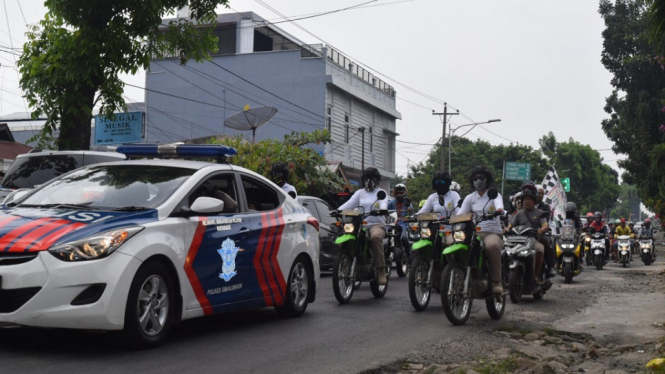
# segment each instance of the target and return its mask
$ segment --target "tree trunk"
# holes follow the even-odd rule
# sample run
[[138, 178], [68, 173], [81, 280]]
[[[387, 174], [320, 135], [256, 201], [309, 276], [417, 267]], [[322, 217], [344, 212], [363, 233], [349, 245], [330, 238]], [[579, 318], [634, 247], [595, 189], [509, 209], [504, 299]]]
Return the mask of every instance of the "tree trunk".
[[78, 95], [74, 96], [80, 100], [76, 105], [80, 108], [74, 113], [67, 113], [68, 108], [61, 108], [59, 131], [59, 135], [57, 141], [58, 150], [90, 150], [91, 129], [92, 113], [83, 109], [86, 107], [92, 109], [96, 88], [89, 87], [79, 90]]

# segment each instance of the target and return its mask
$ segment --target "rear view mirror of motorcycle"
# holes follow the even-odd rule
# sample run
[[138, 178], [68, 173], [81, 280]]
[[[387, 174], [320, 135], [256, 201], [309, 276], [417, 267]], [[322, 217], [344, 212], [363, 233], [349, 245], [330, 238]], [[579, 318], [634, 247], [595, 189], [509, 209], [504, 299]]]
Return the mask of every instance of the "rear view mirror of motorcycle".
[[487, 192], [487, 194], [488, 198], [492, 200], [497, 198], [498, 196], [498, 191], [494, 188], [490, 188]]
[[377, 200], [384, 200], [386, 197], [387, 196], [385, 191], [381, 190], [377, 193]]

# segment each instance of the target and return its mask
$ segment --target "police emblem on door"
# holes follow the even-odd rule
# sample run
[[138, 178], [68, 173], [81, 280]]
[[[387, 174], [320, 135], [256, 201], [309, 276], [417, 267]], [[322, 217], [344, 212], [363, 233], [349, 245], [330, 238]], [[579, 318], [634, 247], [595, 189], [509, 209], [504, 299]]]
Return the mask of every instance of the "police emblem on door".
[[219, 277], [227, 282], [237, 274], [235, 270], [235, 261], [239, 248], [235, 246], [235, 243], [232, 239], [228, 238], [222, 243], [222, 248], [217, 250], [221, 257], [223, 262], [222, 265], [222, 273], [219, 274]]

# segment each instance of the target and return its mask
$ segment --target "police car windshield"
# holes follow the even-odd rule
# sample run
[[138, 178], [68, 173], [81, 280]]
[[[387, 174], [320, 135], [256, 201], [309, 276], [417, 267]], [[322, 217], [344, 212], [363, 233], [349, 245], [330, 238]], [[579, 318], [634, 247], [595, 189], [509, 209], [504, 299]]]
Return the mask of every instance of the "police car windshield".
[[110, 165], [108, 166], [93, 166], [75, 171], [48, 184], [18, 204], [20, 206], [38, 206], [51, 207], [59, 205], [78, 205], [96, 209], [123, 210], [129, 206], [134, 210], [155, 208], [165, 201], [180, 185], [197, 170], [173, 167], [146, 165]]

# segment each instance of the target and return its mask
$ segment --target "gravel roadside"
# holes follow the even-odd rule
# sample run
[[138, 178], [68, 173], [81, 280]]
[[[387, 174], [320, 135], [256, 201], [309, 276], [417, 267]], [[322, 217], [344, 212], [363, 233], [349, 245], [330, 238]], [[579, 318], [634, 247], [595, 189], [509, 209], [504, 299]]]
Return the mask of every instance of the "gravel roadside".
[[[646, 267], [638, 258], [627, 268], [611, 263], [601, 271], [588, 267], [569, 285], [564, 284], [561, 277], [554, 278], [554, 285], [543, 300], [537, 301], [525, 296], [519, 304], [510, 306], [500, 321], [492, 321], [483, 309], [476, 309], [465, 326], [451, 327], [442, 313], [442, 337], [438, 343], [413, 350], [402, 359], [385, 366], [363, 372], [367, 374], [384, 373], [468, 373], [555, 373], [578, 372], [609, 374], [650, 372], [645, 366], [652, 359], [665, 356], [665, 311], [665, 247], [660, 244], [657, 248], [658, 257], [655, 264]], [[450, 340], [445, 337], [446, 328], [465, 329], [462, 339]], [[440, 308], [439, 296], [434, 294], [430, 306]]]

